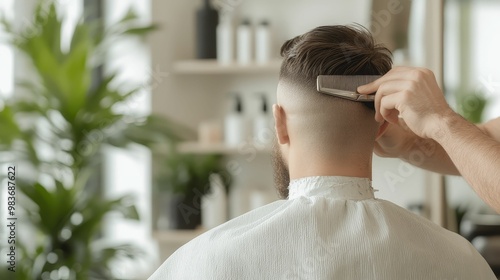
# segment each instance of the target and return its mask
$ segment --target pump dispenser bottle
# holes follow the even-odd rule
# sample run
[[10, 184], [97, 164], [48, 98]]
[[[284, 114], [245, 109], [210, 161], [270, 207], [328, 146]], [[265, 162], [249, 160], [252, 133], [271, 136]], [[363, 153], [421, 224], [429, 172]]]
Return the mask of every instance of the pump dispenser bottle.
[[196, 51], [198, 59], [209, 59], [216, 58], [216, 30], [218, 22], [218, 14], [217, 10], [213, 7], [210, 0], [204, 0], [203, 2], [204, 4], [202, 8], [197, 11], [196, 18]]
[[261, 100], [261, 104], [259, 112], [257, 116], [255, 117], [254, 122], [253, 137], [255, 144], [258, 144], [266, 146], [270, 144], [273, 136], [273, 131], [270, 125], [270, 120], [268, 112], [268, 105], [266, 96], [267, 95], [263, 94], [260, 96]]
[[252, 30], [251, 23], [248, 19], [244, 19], [238, 27], [237, 32], [237, 59], [238, 63], [243, 64], [248, 64], [252, 62], [252, 49], [253, 45], [252, 40]]
[[255, 46], [256, 62], [261, 64], [266, 63], [270, 61], [271, 53], [271, 36], [270, 29], [268, 21], [264, 20], [257, 26], [255, 34]]
[[231, 18], [229, 14], [222, 14], [221, 19], [217, 28], [217, 59], [219, 63], [224, 64], [229, 64], [233, 62], [234, 36], [233, 31], [234, 33]]
[[224, 126], [224, 134], [225, 144], [229, 146], [236, 146], [244, 141], [246, 137], [246, 130], [245, 119], [243, 113], [243, 106], [241, 98], [237, 93], [234, 97], [232, 111], [226, 116]]
[[209, 179], [211, 192], [208, 194], [202, 197], [202, 224], [204, 228], [209, 229], [213, 228], [227, 221], [228, 207], [227, 196], [223, 181], [221, 175], [215, 173], [210, 175]]

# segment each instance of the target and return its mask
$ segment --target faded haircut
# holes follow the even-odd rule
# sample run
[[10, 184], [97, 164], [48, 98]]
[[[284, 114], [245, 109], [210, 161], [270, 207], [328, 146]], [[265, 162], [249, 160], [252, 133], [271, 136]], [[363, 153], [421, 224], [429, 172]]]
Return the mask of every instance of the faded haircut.
[[[363, 165], [363, 156], [372, 154], [374, 141], [379, 126], [373, 117], [373, 103], [360, 103], [318, 93], [316, 89], [316, 80], [318, 75], [382, 75], [388, 72], [392, 65], [391, 52], [385, 47], [375, 44], [373, 37], [368, 30], [359, 25], [343, 26], [321, 26], [285, 42], [281, 49], [281, 54], [283, 58], [278, 87], [278, 101], [284, 108], [287, 114], [301, 116], [294, 119], [287, 128], [290, 138], [295, 137], [294, 143], [302, 143], [309, 148], [309, 153], [314, 153], [323, 157], [336, 157], [341, 158], [345, 161], [357, 161]], [[276, 144], [273, 150], [273, 163], [275, 171], [275, 185], [282, 199], [288, 197], [290, 178], [288, 165]]]
[[382, 75], [388, 72], [391, 68], [392, 63], [391, 52], [386, 48], [375, 43], [371, 33], [365, 28], [360, 25], [334, 25], [332, 26], [324, 26], [318, 27], [302, 35], [296, 37], [284, 43], [281, 49], [281, 55], [284, 59], [280, 71], [280, 79], [290, 80], [298, 83], [302, 86], [315, 88], [316, 79], [318, 75]]

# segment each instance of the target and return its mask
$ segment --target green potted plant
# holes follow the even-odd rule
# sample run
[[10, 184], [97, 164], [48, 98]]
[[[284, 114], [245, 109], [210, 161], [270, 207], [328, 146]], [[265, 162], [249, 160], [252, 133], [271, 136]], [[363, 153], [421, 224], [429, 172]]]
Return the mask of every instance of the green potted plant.
[[176, 152], [172, 152], [169, 156], [165, 158], [161, 164], [161, 171], [157, 177], [156, 184], [159, 191], [169, 195], [168, 208], [167, 210], [168, 214], [169, 228], [174, 229], [194, 229], [201, 224], [201, 198], [210, 191], [210, 185], [209, 178], [212, 173], [220, 173], [226, 182], [226, 186], [229, 181], [229, 177], [222, 167], [221, 161], [222, 156], [213, 154], [206, 155], [184, 154]]
[[[75, 27], [68, 50], [61, 50], [61, 31], [63, 16], [58, 13], [53, 1], [40, 1], [31, 20], [31, 25], [18, 32], [8, 20], [2, 19], [1, 25], [9, 36], [8, 42], [27, 58], [36, 76], [34, 80], [17, 80], [16, 93], [11, 97], [0, 102], [0, 162], [23, 166], [16, 179], [17, 189], [17, 203], [25, 212], [16, 212], [24, 218], [19, 220], [25, 233], [30, 233], [27, 239], [18, 234], [16, 246], [17, 265], [15, 274], [2, 267], [0, 273], [0, 279], [39, 279], [116, 279], [111, 273], [110, 262], [118, 258], [135, 258], [140, 256], [140, 250], [128, 244], [106, 244], [101, 241], [103, 217], [111, 212], [119, 212], [126, 218], [135, 220], [139, 217], [131, 197], [126, 196], [111, 200], [103, 197], [99, 180], [90, 180], [99, 172], [102, 147], [109, 145], [124, 147], [131, 142], [151, 146], [157, 143], [166, 143], [171, 146], [189, 131], [167, 119], [156, 116], [138, 116], [121, 114], [115, 110], [116, 105], [126, 103], [143, 85], [124, 92], [116, 81], [117, 73], [108, 73], [100, 80], [95, 80], [92, 73], [104, 63], [103, 57], [109, 44], [125, 37], [146, 35], [156, 27], [142, 24], [134, 12], [130, 11], [117, 23], [107, 28], [99, 21], [85, 23], [81, 19]], [[43, 155], [42, 150], [54, 155], [49, 157]]]
[[466, 119], [473, 123], [479, 123], [482, 121], [483, 113], [488, 103], [488, 99], [483, 92], [477, 91], [472, 93], [468, 92], [460, 92], [457, 96], [457, 102], [458, 112]]

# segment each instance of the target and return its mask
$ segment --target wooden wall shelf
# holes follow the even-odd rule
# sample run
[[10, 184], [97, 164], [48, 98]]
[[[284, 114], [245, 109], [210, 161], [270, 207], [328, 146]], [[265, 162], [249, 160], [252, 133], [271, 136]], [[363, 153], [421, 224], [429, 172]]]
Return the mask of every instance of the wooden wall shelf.
[[269, 74], [267, 73], [275, 74], [279, 73], [282, 61], [278, 59], [269, 62], [265, 64], [253, 63], [246, 65], [237, 64], [236, 62], [229, 64], [221, 64], [216, 60], [209, 59], [205, 60], [186, 60], [175, 62], [173, 66], [173, 72], [177, 74], [251, 74]]

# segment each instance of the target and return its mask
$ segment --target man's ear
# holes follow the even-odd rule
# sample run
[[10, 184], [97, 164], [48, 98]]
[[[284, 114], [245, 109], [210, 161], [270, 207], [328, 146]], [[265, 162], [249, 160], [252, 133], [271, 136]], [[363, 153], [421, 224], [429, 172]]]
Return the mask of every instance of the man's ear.
[[384, 120], [382, 124], [380, 126], [377, 133], [376, 138], [375, 140], [377, 141], [386, 131], [388, 127], [389, 124], [390, 123]]
[[275, 128], [277, 136], [278, 142], [281, 145], [290, 143], [289, 142], [289, 137], [287, 129], [286, 118], [285, 112], [282, 107], [277, 104], [273, 104], [273, 114], [275, 122]]

